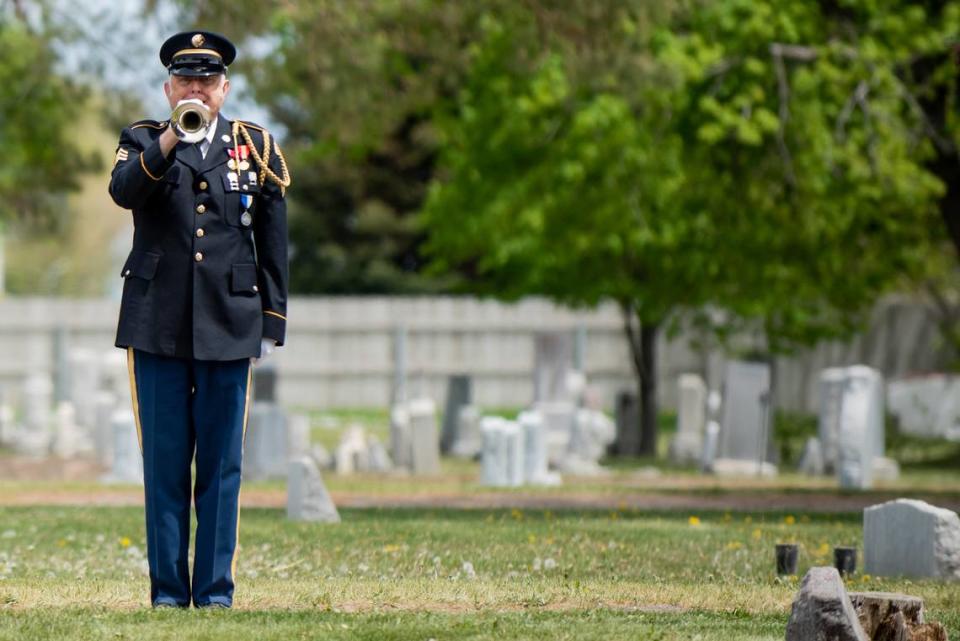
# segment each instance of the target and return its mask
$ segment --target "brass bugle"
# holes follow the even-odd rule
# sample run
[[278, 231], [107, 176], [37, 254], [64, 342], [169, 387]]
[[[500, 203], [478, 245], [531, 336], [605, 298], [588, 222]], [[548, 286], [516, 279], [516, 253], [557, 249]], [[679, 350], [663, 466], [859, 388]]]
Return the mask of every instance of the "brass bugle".
[[179, 102], [172, 112], [170, 120], [172, 128], [180, 140], [189, 143], [195, 143], [206, 137], [212, 120], [210, 111], [199, 99], [187, 99]]

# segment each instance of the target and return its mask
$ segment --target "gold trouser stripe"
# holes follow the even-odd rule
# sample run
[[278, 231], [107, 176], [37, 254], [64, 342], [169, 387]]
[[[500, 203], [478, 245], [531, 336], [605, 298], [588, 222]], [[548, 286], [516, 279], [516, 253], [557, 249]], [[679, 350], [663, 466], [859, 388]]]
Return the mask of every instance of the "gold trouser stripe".
[[[242, 433], [241, 448], [241, 468], [242, 466], [242, 455], [243, 445], [245, 441], [245, 434], [247, 427], [248, 418], [252, 384], [252, 365], [248, 364], [248, 373], [245, 397], [245, 404]], [[240, 491], [242, 491], [242, 484], [238, 492], [237, 509], [237, 517], [235, 543], [234, 552], [231, 564], [231, 576], [235, 585], [237, 580], [236, 572], [239, 541], [240, 513]]]
[[143, 170], [146, 173], [148, 177], [155, 181], [159, 181], [160, 179], [159, 177], [155, 177], [146, 167], [143, 159], [143, 155], [141, 152], [140, 157], [140, 163]]
[[271, 310], [264, 310], [263, 314], [267, 314], [275, 316], [281, 319], [286, 321], [287, 320], [285, 316], [279, 313], [275, 312]]
[[128, 346], [127, 351], [128, 370], [131, 389], [132, 404], [141, 456], [143, 453], [142, 430], [140, 416], [138, 395], [136, 382], [134, 349]]

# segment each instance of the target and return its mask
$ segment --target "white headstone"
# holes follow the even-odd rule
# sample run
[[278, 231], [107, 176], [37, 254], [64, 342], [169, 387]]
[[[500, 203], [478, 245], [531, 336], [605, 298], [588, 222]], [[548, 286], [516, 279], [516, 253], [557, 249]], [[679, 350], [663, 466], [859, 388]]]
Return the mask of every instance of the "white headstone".
[[498, 417], [482, 417], [480, 424], [482, 439], [481, 466], [481, 484], [489, 486], [505, 486], [509, 484], [509, 477], [507, 463], [506, 440], [504, 436], [504, 429], [505, 419]]
[[411, 468], [410, 415], [406, 401], [393, 404], [390, 414], [390, 448], [394, 464], [400, 468], [407, 469]]
[[699, 461], [702, 454], [706, 414], [707, 387], [702, 378], [695, 374], [684, 374], [679, 377], [679, 397], [677, 423], [677, 432], [670, 446], [671, 459], [680, 465]]
[[701, 461], [701, 469], [705, 472], [712, 472], [713, 468], [713, 463], [716, 458], [720, 432], [720, 425], [715, 421], [710, 420], [707, 424], [705, 432], [704, 444]]
[[508, 420], [502, 423], [502, 436], [505, 446], [507, 481], [507, 486], [516, 487], [523, 485], [525, 480], [525, 474], [524, 431], [517, 422]]
[[362, 427], [354, 425], [347, 428], [343, 434], [335, 452], [335, 462], [337, 474], [344, 475], [368, 471], [368, 452], [366, 436]]
[[70, 350], [68, 354], [69, 380], [69, 392], [68, 396], [75, 410], [75, 417], [76, 423], [92, 433], [96, 417], [95, 395], [100, 386], [102, 357], [97, 351], [85, 348], [75, 348]]
[[546, 432], [546, 441], [549, 460], [551, 464], [557, 465], [569, 455], [570, 442], [575, 428], [575, 423], [577, 416], [577, 406], [569, 402], [538, 402], [532, 408], [539, 412], [543, 418], [543, 422]]
[[799, 462], [798, 469], [801, 473], [812, 476], [819, 476], [824, 474], [826, 470], [820, 440], [816, 437], [810, 437], [806, 442]]
[[930, 375], [909, 377], [891, 380], [887, 387], [887, 398], [890, 412], [898, 418], [900, 431], [906, 434], [925, 437], [937, 437], [960, 441], [960, 376], [941, 374]]
[[111, 471], [100, 479], [105, 483], [143, 483], [143, 459], [136, 424], [132, 410], [125, 408], [117, 408], [111, 416], [111, 424], [113, 435], [113, 457]]
[[482, 447], [482, 438], [480, 432], [480, 409], [474, 405], [465, 405], [460, 408], [458, 420], [457, 439], [451, 448], [451, 455], [466, 458], [473, 458], [478, 455]]
[[316, 465], [310, 457], [296, 457], [289, 462], [287, 493], [287, 517], [292, 520], [336, 523], [340, 521], [340, 516], [324, 484]]
[[412, 399], [409, 404], [410, 427], [411, 467], [412, 473], [420, 475], [435, 475], [440, 473], [438, 424], [437, 417], [437, 411], [435, 403], [429, 398]]
[[518, 416], [518, 422], [523, 431], [524, 451], [524, 478], [527, 483], [536, 484], [545, 484], [549, 482], [548, 462], [545, 432], [542, 416], [537, 411], [525, 411]]
[[75, 409], [70, 401], [64, 401], [59, 404], [56, 411], [55, 426], [51, 448], [51, 452], [56, 456], [62, 458], [72, 458], [82, 453], [89, 452], [93, 449], [93, 445], [86, 433], [76, 422]]
[[573, 400], [568, 390], [568, 372], [574, 369], [573, 364], [574, 348], [572, 331], [549, 331], [536, 333], [534, 337], [534, 402], [569, 402]]
[[380, 473], [392, 470], [393, 466], [388, 453], [384, 445], [376, 437], [371, 435], [367, 438], [368, 447], [367, 454], [368, 470], [371, 472], [376, 472]]
[[287, 455], [288, 459], [298, 458], [309, 455], [311, 443], [311, 428], [310, 417], [305, 414], [294, 414], [289, 417], [288, 430], [288, 450]]
[[930, 577], [960, 581], [960, 519], [955, 512], [912, 499], [898, 499], [864, 509], [864, 572], [878, 576]]
[[844, 488], [865, 489], [872, 487], [873, 479], [873, 459], [884, 455], [884, 420], [883, 379], [879, 372], [863, 365], [848, 368], [840, 415], [837, 470], [840, 486]]
[[770, 388], [770, 367], [765, 363], [732, 361], [727, 364], [721, 427], [717, 454], [719, 458], [760, 462], [766, 461], [769, 442], [767, 413]]
[[802, 579], [799, 591], [792, 605], [792, 609], [786, 630], [786, 641], [869, 641], [837, 570], [832, 567], [812, 567]]
[[838, 459], [839, 439], [842, 401], [847, 377], [846, 368], [828, 368], [821, 371], [819, 386], [819, 400], [820, 408], [818, 418], [818, 434], [824, 463], [825, 471], [831, 472], [835, 471]]
[[113, 437], [111, 419], [113, 412], [118, 406], [118, 401], [115, 395], [109, 391], [97, 391], [95, 398], [95, 417], [93, 429], [94, 449], [98, 461], [101, 465], [109, 466], [113, 458]]

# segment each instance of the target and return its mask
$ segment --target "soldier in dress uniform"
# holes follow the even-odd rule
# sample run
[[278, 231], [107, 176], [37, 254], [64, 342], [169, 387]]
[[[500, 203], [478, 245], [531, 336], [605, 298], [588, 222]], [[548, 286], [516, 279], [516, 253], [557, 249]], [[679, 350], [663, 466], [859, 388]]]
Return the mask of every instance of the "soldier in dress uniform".
[[[210, 124], [199, 142], [187, 142], [179, 122], [144, 120], [132, 124], [121, 132], [109, 190], [117, 205], [132, 210], [134, 229], [132, 249], [121, 271], [124, 282], [116, 345], [127, 350], [134, 410], [144, 465], [146, 528], [152, 606], [232, 607], [235, 581], [242, 451], [251, 391], [251, 364], [284, 343], [288, 276], [285, 190], [291, 181], [282, 153], [269, 132], [250, 122], [228, 119], [220, 110], [231, 88], [226, 73], [235, 56], [235, 47], [222, 35], [201, 31], [178, 33], [164, 42], [159, 56], [170, 75], [163, 87], [173, 109], [186, 100], [202, 103]], [[197, 476], [192, 484], [197, 520], [192, 581], [187, 561], [190, 536], [191, 464], [195, 458]]]

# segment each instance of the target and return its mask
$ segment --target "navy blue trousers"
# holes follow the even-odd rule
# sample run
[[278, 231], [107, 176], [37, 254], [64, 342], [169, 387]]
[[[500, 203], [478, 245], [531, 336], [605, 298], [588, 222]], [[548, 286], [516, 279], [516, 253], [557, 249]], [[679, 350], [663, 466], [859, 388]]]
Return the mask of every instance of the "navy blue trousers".
[[[232, 606], [236, 566], [242, 451], [249, 406], [252, 373], [249, 360], [205, 361], [167, 357], [127, 348], [134, 408], [144, 465], [146, 534], [152, 605], [203, 606], [213, 603]], [[196, 468], [193, 496], [197, 520], [192, 581], [189, 572], [191, 465], [195, 458]]]

